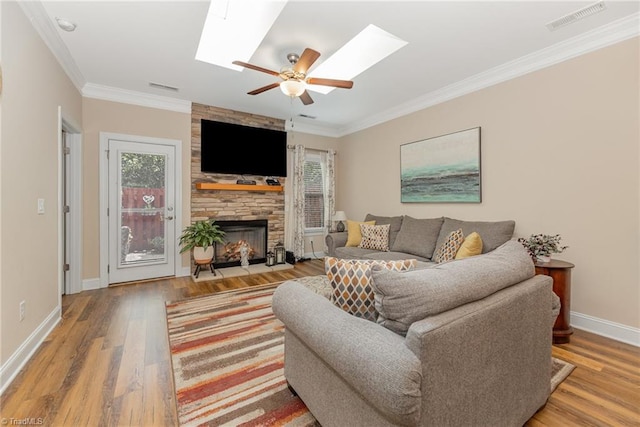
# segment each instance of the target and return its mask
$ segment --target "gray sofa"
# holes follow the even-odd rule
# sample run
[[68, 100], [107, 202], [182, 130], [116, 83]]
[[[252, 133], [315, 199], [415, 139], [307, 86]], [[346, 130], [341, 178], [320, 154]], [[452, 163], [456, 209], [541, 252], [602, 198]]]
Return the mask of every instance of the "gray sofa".
[[515, 226], [515, 221], [466, 221], [445, 217], [418, 219], [406, 215], [398, 216], [382, 216], [367, 214], [364, 221], [376, 220], [376, 225], [390, 224], [389, 233], [389, 243], [390, 251], [384, 252], [356, 247], [346, 247], [348, 235], [347, 231], [328, 233], [325, 239], [329, 256], [347, 259], [362, 259], [395, 260], [414, 258], [418, 261], [419, 265], [426, 266], [433, 264], [431, 260], [435, 251], [447, 238], [450, 233], [460, 228], [465, 236], [475, 231], [480, 235], [483, 242], [483, 253], [490, 252], [512, 238]]
[[522, 246], [513, 240], [486, 254], [406, 272], [390, 271], [374, 267], [372, 273], [378, 319], [374, 322], [348, 314], [325, 297], [296, 281], [287, 281], [277, 288], [273, 297], [273, 312], [285, 324], [285, 377], [323, 427], [342, 426], [521, 426], [545, 404], [550, 392], [552, 325], [560, 303], [553, 292], [551, 278], [535, 274], [533, 263]]

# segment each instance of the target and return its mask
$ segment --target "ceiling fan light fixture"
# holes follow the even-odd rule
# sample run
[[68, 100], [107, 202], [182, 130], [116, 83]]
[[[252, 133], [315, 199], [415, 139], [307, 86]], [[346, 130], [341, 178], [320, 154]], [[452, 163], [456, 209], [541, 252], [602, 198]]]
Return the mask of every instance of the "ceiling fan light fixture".
[[283, 93], [288, 96], [293, 97], [297, 97], [301, 95], [305, 92], [306, 88], [305, 82], [297, 80], [285, 80], [280, 83], [280, 88]]

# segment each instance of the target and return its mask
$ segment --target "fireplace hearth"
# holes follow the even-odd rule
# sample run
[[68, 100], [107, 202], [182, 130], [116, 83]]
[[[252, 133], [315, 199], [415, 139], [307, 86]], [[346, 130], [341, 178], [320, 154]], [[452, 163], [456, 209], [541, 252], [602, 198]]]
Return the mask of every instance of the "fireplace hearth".
[[215, 222], [225, 234], [224, 238], [225, 244], [216, 244], [215, 250], [214, 265], [215, 268], [222, 268], [241, 265], [241, 255], [240, 250], [242, 246], [246, 244], [249, 248], [248, 252], [249, 264], [258, 264], [266, 262], [268, 220], [216, 220]]

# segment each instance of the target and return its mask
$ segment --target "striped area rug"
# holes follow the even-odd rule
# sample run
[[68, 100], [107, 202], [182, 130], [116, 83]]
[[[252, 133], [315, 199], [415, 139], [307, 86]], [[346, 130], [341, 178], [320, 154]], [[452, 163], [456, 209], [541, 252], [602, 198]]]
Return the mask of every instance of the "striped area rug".
[[[218, 293], [213, 295], [169, 303], [166, 307], [169, 337], [174, 376], [178, 417], [181, 426], [292, 426], [320, 426], [300, 399], [292, 394], [288, 388], [283, 374], [284, 360], [284, 326], [273, 314], [271, 308], [272, 295], [279, 282], [271, 284]], [[551, 392], [571, 373], [575, 366], [553, 357]]]
[[283, 354], [284, 326], [273, 314], [271, 308], [272, 294], [278, 283], [216, 294], [167, 304], [166, 310], [177, 401], [178, 418], [181, 426], [319, 426], [302, 401], [290, 393], [283, 375], [284, 358]]

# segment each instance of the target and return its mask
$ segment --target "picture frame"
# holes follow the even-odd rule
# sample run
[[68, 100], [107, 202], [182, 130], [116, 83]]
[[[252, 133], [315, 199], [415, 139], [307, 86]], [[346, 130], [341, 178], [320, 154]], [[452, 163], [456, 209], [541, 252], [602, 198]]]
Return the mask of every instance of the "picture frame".
[[400, 179], [402, 203], [482, 203], [481, 182], [481, 127], [476, 127], [469, 129], [400, 145], [400, 157], [401, 175]]

